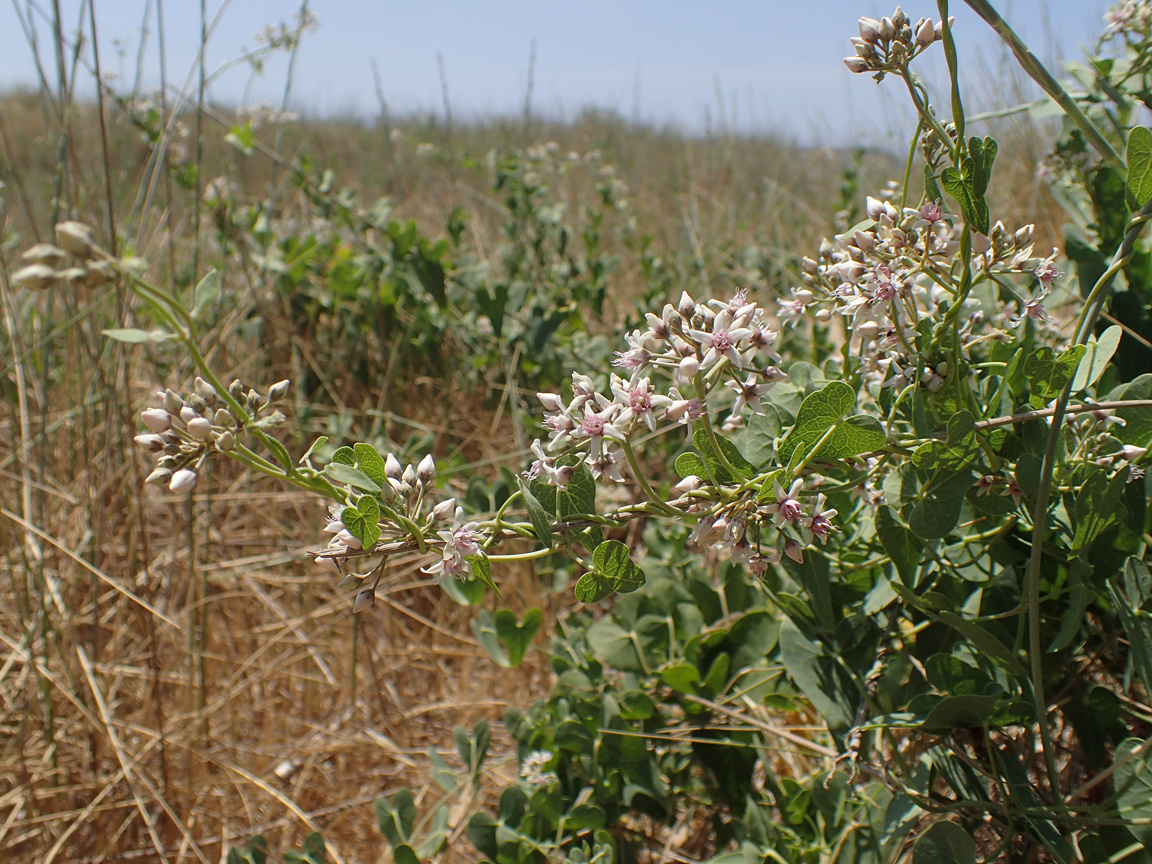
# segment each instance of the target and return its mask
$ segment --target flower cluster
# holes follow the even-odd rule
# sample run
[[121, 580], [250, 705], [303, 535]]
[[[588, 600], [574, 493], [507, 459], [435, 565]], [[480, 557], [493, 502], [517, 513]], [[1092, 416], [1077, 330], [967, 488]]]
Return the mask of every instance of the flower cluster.
[[65, 284], [73, 288], [95, 288], [114, 283], [119, 279], [119, 269], [124, 266], [132, 267], [143, 263], [138, 260], [116, 261], [96, 244], [93, 228], [82, 223], [69, 221], [56, 224], [55, 229], [57, 244], [39, 243], [26, 250], [21, 256], [24, 266], [12, 275], [13, 284], [35, 290], [46, 290], [59, 284]]
[[1109, 9], [1105, 14], [1104, 18], [1108, 25], [1104, 34], [1104, 39], [1110, 39], [1118, 35], [1130, 33], [1138, 37], [1144, 37], [1152, 27], [1152, 5], [1146, 0], [1126, 0]]
[[189, 492], [196, 486], [198, 471], [209, 456], [216, 452], [229, 453], [241, 445], [238, 440], [246, 422], [273, 426], [284, 419], [280, 411], [268, 411], [269, 406], [287, 395], [289, 380], [283, 380], [271, 386], [266, 397], [251, 389], [246, 392], [238, 379], [229, 388], [229, 396], [249, 412], [249, 417], [240, 416], [219, 395], [211, 384], [197, 376], [193, 392], [186, 399], [171, 389], [156, 392], [161, 406], [144, 410], [139, 416], [149, 432], [135, 436], [135, 442], [149, 452], [157, 455], [157, 466], [146, 479], [147, 483], [167, 486], [174, 493]]
[[[591, 377], [573, 372], [573, 397], [567, 404], [558, 393], [537, 394], [545, 410], [543, 425], [549, 435], [548, 451], [555, 453], [578, 452], [596, 477], [622, 482], [623, 449], [637, 432], [655, 430], [658, 419], [691, 425], [705, 414], [707, 397], [721, 380], [734, 401], [726, 426], [739, 426], [744, 409], [763, 414], [759, 399], [775, 384], [788, 376], [774, 364], [781, 360], [773, 348], [778, 332], [768, 328], [761, 308], [741, 291], [733, 300], [699, 304], [685, 291], [676, 306], [667, 303], [660, 314], [646, 313], [647, 329], [626, 334], [627, 351], [618, 352], [615, 364], [629, 376], [610, 375], [609, 396], [598, 392]], [[553, 485], [564, 486], [572, 476], [573, 466], [560, 466], [538, 441], [532, 445], [536, 459], [527, 473], [530, 478], [543, 476]], [[651, 371], [662, 372], [676, 383], [663, 394], [654, 389]], [[695, 396], [683, 396], [680, 387]]]
[[911, 60], [943, 37], [941, 23], [934, 24], [930, 18], [922, 18], [913, 25], [898, 5], [893, 15], [879, 20], [867, 17], [858, 20], [859, 35], [851, 40], [856, 52], [855, 56], [843, 58], [845, 64], [853, 73], [875, 72], [878, 80], [889, 72], [896, 72], [904, 69]]

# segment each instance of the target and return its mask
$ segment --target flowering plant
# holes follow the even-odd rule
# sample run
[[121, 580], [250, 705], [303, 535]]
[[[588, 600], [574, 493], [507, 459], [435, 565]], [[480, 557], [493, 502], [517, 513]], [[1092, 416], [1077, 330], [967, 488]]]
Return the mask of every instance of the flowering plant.
[[[828, 732], [818, 751], [831, 762], [801, 790], [762, 776], [772, 765], [761, 743], [739, 765], [744, 787], [716, 791], [706, 806], [745, 814], [740, 832], [715, 826], [716, 841], [742, 840], [753, 857], [800, 861], [820, 847], [834, 860], [895, 860], [914, 841], [913, 860], [974, 861], [977, 842], [993, 856], [1033, 848], [1035, 860], [1090, 860], [1148, 847], [1151, 651], [1145, 623], [1152, 583], [1144, 561], [1149, 532], [1144, 458], [1151, 438], [1152, 374], [1133, 375], [1109, 362], [1136, 337], [1123, 321], [1104, 328], [1100, 318], [1119, 294], [1140, 291], [1135, 263], [1149, 259], [1142, 228], [1152, 213], [1152, 132], [1131, 122], [1142, 76], [1111, 77], [1101, 91], [1117, 107], [1100, 123], [1102, 96], [1087, 110], [1046, 74], [987, 2], [968, 1], [1008, 42], [1068, 118], [1052, 185], [1088, 189], [1093, 214], [1080, 225], [1077, 304], [1053, 305], [1072, 282], [1058, 251], [1035, 250], [1033, 226], [994, 221], [990, 199], [999, 144], [990, 136], [968, 136], [947, 1], [939, 0], [940, 19], [861, 18], [848, 69], [903, 79], [918, 117], [903, 182], [866, 201], [866, 217], [800, 259], [795, 288], [766, 304], [746, 292], [710, 300], [683, 292], [625, 335], [613, 368], [571, 369], [571, 391], [539, 393], [543, 433], [531, 446], [534, 459], [493, 514], [472, 514], [438, 490], [432, 455], [409, 465], [363, 441], [339, 448], [320, 465], [321, 437], [298, 459], [273, 435], [288, 381], [261, 390], [219, 380], [199, 348], [197, 322], [220, 290], [212, 275], [198, 285], [191, 309], [142, 277], [139, 262], [110, 255], [78, 222], [57, 225], [57, 244], [30, 248], [13, 281], [29, 288], [123, 281], [161, 322], [159, 329], [107, 331], [127, 342], [180, 341], [200, 373], [187, 396], [166, 389], [142, 415], [138, 444], [158, 458], [148, 482], [189, 493], [207, 459], [224, 457], [333, 501], [315, 562], [340, 574], [357, 611], [370, 604], [390, 556], [414, 552], [450, 595], [470, 603], [498, 585], [500, 563], [569, 555], [580, 569], [574, 596], [585, 604], [632, 593], [594, 625], [564, 670], [605, 705], [613, 668], [632, 676], [614, 713], [589, 714], [591, 700], [567, 694], [510, 721], [525, 762], [502, 823], [474, 820], [474, 842], [492, 860], [524, 860], [566, 848], [628, 807], [671, 822], [696, 788], [683, 749], [622, 750], [618, 765], [597, 762], [598, 735], [617, 721], [642, 736], [652, 718], [695, 724], [781, 701], [812, 706]], [[1111, 14], [1108, 36], [1122, 36], [1130, 70], [1149, 54], [1146, 5], [1129, 3]], [[939, 44], [953, 80], [947, 121], [909, 64]], [[684, 552], [743, 572], [719, 590], [671, 559]], [[642, 549], [609, 534], [630, 523], [660, 525]], [[771, 659], [787, 677], [741, 683]], [[626, 840], [596, 833], [592, 856]], [[727, 764], [713, 755], [699, 757], [716, 778]], [[822, 791], [853, 806], [823, 807]], [[678, 578], [647, 579], [653, 566]]]

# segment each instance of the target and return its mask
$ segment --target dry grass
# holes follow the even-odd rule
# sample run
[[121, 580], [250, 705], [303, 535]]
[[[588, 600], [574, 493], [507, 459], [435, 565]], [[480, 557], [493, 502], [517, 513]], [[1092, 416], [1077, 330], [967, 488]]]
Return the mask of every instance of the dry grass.
[[[5, 317], [0, 405], [0, 859], [42, 861], [220, 861], [227, 848], [260, 831], [281, 851], [320, 828], [338, 861], [385, 861], [389, 857], [370, 812], [376, 795], [410, 785], [424, 808], [439, 794], [427, 779], [427, 748], [450, 749], [452, 727], [487, 718], [496, 732], [488, 792], [515, 773], [514, 755], [498, 721], [506, 705], [525, 705], [551, 687], [547, 659], [538, 651], [517, 671], [498, 670], [471, 636], [469, 615], [423, 578], [415, 561], [393, 560], [373, 610], [355, 619], [332, 581], [304, 563], [304, 551], [316, 544], [324, 510], [315, 502], [224, 465], [195, 492], [190, 509], [174, 496], [141, 490], [148, 461], [131, 446], [136, 413], [159, 383], [187, 390], [189, 365], [161, 352], [105, 342], [100, 329], [132, 320], [122, 295], [36, 297], [12, 291], [6, 281], [16, 250], [48, 235], [54, 212], [89, 219], [108, 235], [104, 174], [111, 176], [118, 235], [151, 261], [161, 280], [190, 280], [192, 199], [167, 183], [122, 113], [110, 110], [110, 148], [106, 159], [92, 106], [77, 105], [66, 117], [35, 93], [0, 100], [9, 217], [0, 265]], [[567, 127], [534, 122], [532, 141], [556, 140], [563, 151], [600, 149], [630, 188], [630, 212], [658, 254], [679, 263], [674, 294], [757, 268], [765, 285], [787, 287], [790, 266], [828, 231], [849, 154], [760, 139], [692, 139], [667, 131], [633, 128], [612, 117], [586, 115]], [[498, 244], [502, 205], [482, 166], [487, 151], [523, 143], [519, 123], [447, 131], [428, 122], [408, 121], [394, 141], [381, 126], [306, 123], [287, 131], [278, 149], [284, 161], [305, 152], [369, 198], [387, 194], [400, 218], [414, 218], [431, 236], [439, 236], [454, 205], [467, 211], [471, 246], [484, 256]], [[438, 455], [456, 451], [475, 461], [503, 458], [513, 437], [509, 416], [493, 417], [490, 394], [460, 392], [436, 379], [404, 382], [386, 407], [430, 427]], [[209, 113], [203, 145], [204, 179], [227, 173], [254, 200], [278, 182], [286, 212], [306, 216], [275, 159], [242, 157], [221, 142], [227, 124]], [[267, 384], [292, 373], [288, 346], [257, 357], [235, 332], [236, 317], [221, 323], [213, 361], [223, 375]], [[349, 416], [353, 435], [372, 426], [377, 394], [357, 392], [353, 376], [323, 355], [310, 360], [325, 372], [328, 397]], [[546, 632], [569, 599], [547, 595], [537, 574], [527, 569], [499, 574], [507, 602], [515, 610], [544, 606]], [[616, 306], [623, 308], [646, 287], [635, 255], [627, 256], [612, 282]], [[1039, 189], [1027, 162], [1010, 165], [1007, 197], [1032, 213]], [[475, 860], [462, 828], [482, 796], [456, 809], [446, 861]], [[864, 155], [861, 193], [878, 188], [896, 169], [885, 154]], [[253, 303], [270, 291], [259, 275], [237, 274]], [[198, 269], [230, 265], [204, 240]], [[1030, 153], [1041, 147], [1034, 129], [1020, 127]], [[265, 331], [288, 334], [291, 325], [272, 317]], [[321, 431], [302, 422], [292, 443]], [[417, 156], [420, 142], [436, 143], [438, 155]], [[260, 135], [272, 147], [275, 129]]]

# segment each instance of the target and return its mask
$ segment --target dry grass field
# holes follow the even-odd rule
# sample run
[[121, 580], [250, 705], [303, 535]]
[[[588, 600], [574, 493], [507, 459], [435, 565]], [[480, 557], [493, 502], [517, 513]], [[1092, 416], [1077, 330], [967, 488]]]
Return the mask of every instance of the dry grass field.
[[[142, 325], [121, 290], [27, 292], [7, 280], [21, 252], [66, 217], [92, 223], [104, 244], [143, 257], [153, 281], [185, 291], [213, 267], [223, 272], [227, 299], [205, 340], [220, 377], [262, 386], [306, 373], [312, 383], [278, 434], [298, 454], [317, 433], [369, 441], [488, 472], [523, 467], [515, 445], [534, 408], [494, 369], [455, 379], [413, 351], [384, 357], [392, 346], [376, 335], [351, 345], [301, 331], [275, 273], [261, 262], [260, 225], [244, 238], [229, 235], [205, 194], [209, 181], [228, 177], [234, 209], [265, 202], [276, 237], [314, 230], [329, 217], [292, 179], [291, 167], [305, 158], [365, 203], [390, 198], [392, 220], [414, 219], [422, 234], [437, 240], [455, 218], [469, 254], [499, 270], [507, 206], [493, 184], [487, 156], [554, 141], [559, 155], [597, 152], [627, 187], [627, 204], [601, 236], [619, 264], [608, 278], [607, 314], [587, 326], [611, 334], [653, 283], [636, 238], [663, 264], [666, 293], [718, 291], [743, 280], [768, 302], [788, 286], [797, 261], [833, 229], [832, 214], [893, 179], [899, 161], [884, 153], [802, 148], [766, 138], [685, 136], [589, 112], [570, 124], [510, 121], [449, 129], [430, 120], [262, 124], [246, 155], [224, 139], [237, 119], [221, 107], [145, 121], [109, 99], [102, 110], [44, 91], [0, 98], [0, 174], [5, 202], [0, 261], [3, 314], [0, 344], [0, 860], [72, 863], [109, 861], [221, 861], [229, 847], [261, 831], [277, 851], [295, 847], [310, 830], [322, 830], [335, 862], [389, 860], [371, 811], [374, 797], [409, 785], [424, 809], [440, 794], [428, 779], [429, 748], [456, 761], [451, 729], [488, 719], [495, 733], [489, 770], [511, 778], [517, 766], [500, 722], [504, 710], [547, 693], [552, 679], [545, 646], [554, 623], [576, 601], [526, 564], [497, 574], [511, 609], [544, 608], [545, 623], [524, 665], [507, 671], [491, 662], [468, 626], [473, 610], [453, 603], [411, 562], [392, 560], [373, 608], [353, 617], [350, 598], [304, 554], [321, 543], [322, 503], [226, 464], [212, 469], [189, 499], [141, 484], [150, 467], [131, 440], [156, 387], [191, 388], [191, 363], [161, 346], [109, 342], [102, 329]], [[583, 212], [604, 175], [591, 169], [555, 175], [553, 190], [572, 215]], [[1047, 211], [1032, 165], [1019, 162], [999, 190], [1022, 212]], [[454, 809], [445, 861], [476, 860], [463, 827], [495, 781]], [[1004, 120], [1002, 152], [1044, 153], [1044, 130]], [[1054, 243], [1060, 224], [1040, 224], [1037, 249]]]

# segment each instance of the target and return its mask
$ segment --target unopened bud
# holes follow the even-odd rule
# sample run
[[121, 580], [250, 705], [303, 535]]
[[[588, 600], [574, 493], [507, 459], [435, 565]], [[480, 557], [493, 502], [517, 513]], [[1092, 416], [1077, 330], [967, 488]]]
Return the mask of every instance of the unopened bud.
[[784, 554], [794, 561], [799, 564], [803, 564], [803, 548], [799, 542], [791, 538], [787, 538], [784, 547]]
[[867, 61], [858, 56], [842, 58], [845, 65], [852, 73], [862, 73], [868, 71], [869, 67]]
[[240, 401], [243, 397], [243, 387], [242, 383], [239, 379], [235, 379], [229, 386], [228, 390], [231, 397], [237, 401]]
[[191, 491], [195, 487], [197, 480], [197, 476], [195, 472], [189, 469], [182, 469], [173, 473], [169, 486], [170, 491], [178, 494]]
[[385, 460], [385, 472], [387, 477], [396, 480], [400, 480], [403, 475], [403, 469], [400, 463], [393, 454], [389, 453]]
[[94, 235], [92, 229], [85, 224], [73, 221], [68, 221], [55, 225], [55, 232], [58, 244], [66, 253], [79, 260], [84, 261], [88, 260], [92, 255], [94, 242]]
[[45, 264], [30, 264], [13, 273], [12, 280], [17, 285], [34, 290], [44, 290], [54, 285], [59, 279], [59, 273], [53, 268]]
[[152, 453], [157, 453], [164, 449], [165, 443], [164, 439], [160, 435], [152, 434], [143, 434], [135, 436], [134, 440], [137, 444]]
[[874, 247], [874, 237], [869, 233], [861, 231], [854, 232], [853, 240], [858, 248], [865, 251], [871, 251]]
[[272, 385], [269, 389], [268, 398], [270, 402], [278, 401], [286, 396], [290, 386], [290, 382], [287, 378]]
[[884, 203], [875, 197], [866, 196], [866, 211], [869, 218], [873, 220], [879, 220], [880, 216], [885, 212]]
[[45, 243], [37, 243], [22, 253], [21, 259], [28, 264], [43, 264], [58, 270], [64, 264], [66, 256], [63, 250], [53, 244]]
[[557, 394], [539, 392], [537, 397], [546, 411], [557, 412], [562, 412], [564, 409], [563, 399]]
[[102, 260], [94, 260], [87, 263], [84, 283], [86, 287], [97, 288], [117, 281], [118, 275], [116, 269], [110, 262]]
[[202, 378], [197, 376], [194, 381], [194, 392], [207, 404], [211, 405], [215, 402], [217, 395], [214, 387]]
[[190, 405], [185, 405], [180, 408], [179, 413], [182, 421], [186, 424], [200, 416]]
[[189, 396], [188, 403], [189, 407], [199, 415], [204, 416], [207, 412], [207, 406], [205, 402], [201, 397], [194, 393]]
[[828, 323], [831, 319], [831, 311], [827, 309], [819, 309], [814, 314], [814, 318], [821, 323]]
[[935, 29], [931, 18], [927, 18], [922, 22], [917, 30], [915, 40], [917, 46], [921, 49], [926, 48], [936, 40]]
[[891, 40], [900, 26], [893, 18], [884, 17], [879, 21], [878, 30], [879, 37], [885, 41]]
[[677, 306], [677, 310], [685, 320], [691, 320], [696, 310], [696, 304], [692, 297], [685, 291], [682, 294]]
[[860, 37], [865, 41], [871, 44], [875, 44], [880, 39], [880, 22], [875, 19], [868, 17], [861, 17], [858, 22]]
[[804, 256], [801, 261], [801, 268], [803, 272], [809, 275], [817, 275], [819, 271], [819, 263], [807, 256]]
[[159, 467], [154, 470], [145, 478], [144, 483], [150, 485], [164, 485], [169, 481], [173, 473], [172, 469]]
[[455, 498], [450, 498], [441, 502], [434, 507], [431, 514], [434, 522], [439, 522], [446, 521], [452, 517], [454, 513], [456, 503]]
[[812, 303], [815, 298], [813, 292], [807, 289], [793, 289], [793, 295], [795, 299], [806, 306]]
[[171, 425], [171, 415], [165, 410], [161, 408], [154, 408], [145, 410], [141, 414], [141, 419], [145, 426], [152, 432], [157, 433], [161, 433], [169, 429]]
[[187, 422], [187, 430], [191, 437], [200, 441], [206, 441], [211, 437], [212, 431], [211, 421], [203, 417], [195, 417]]
[[235, 446], [235, 437], [231, 431], [224, 431], [215, 437], [215, 443], [218, 450], [222, 452], [229, 452], [233, 450]]
[[1124, 459], [1130, 461], [1138, 460], [1146, 454], [1148, 448], [1140, 447], [1133, 445], [1124, 445], [1121, 450], [1119, 455]]
[[371, 606], [374, 605], [375, 596], [373, 588], [369, 588], [358, 592], [354, 601], [353, 610], [354, 614], [358, 613]]
[[424, 485], [428, 485], [435, 479], [435, 464], [431, 455], [427, 454], [420, 462], [417, 468], [417, 476], [420, 482]]
[[213, 424], [222, 427], [232, 426], [233, 418], [230, 412], [227, 409], [221, 408], [216, 410], [213, 416]]
[[700, 370], [700, 364], [698, 359], [694, 356], [686, 356], [681, 361], [679, 365], [679, 372], [684, 379], [693, 379]]
[[247, 407], [254, 411], [258, 411], [265, 403], [265, 398], [254, 389], [250, 389], [245, 398], [245, 403]]
[[170, 389], [165, 389], [163, 396], [163, 404], [165, 409], [171, 414], [179, 414], [184, 406], [183, 399], [174, 391]]
[[865, 321], [855, 328], [857, 333], [865, 340], [871, 340], [876, 338], [880, 330], [880, 326], [878, 322], [872, 321]]
[[576, 466], [569, 465], [565, 466], [557, 466], [551, 475], [549, 479], [550, 484], [562, 488], [566, 486], [571, 480], [576, 470]]
[[335, 558], [328, 556], [318, 556], [314, 558], [314, 562], [323, 568], [339, 574], [339, 566]]
[[404, 468], [401, 478], [402, 483], [407, 485], [411, 489], [417, 484], [417, 474], [411, 463]]

